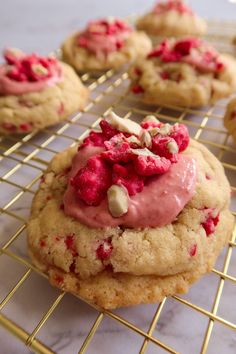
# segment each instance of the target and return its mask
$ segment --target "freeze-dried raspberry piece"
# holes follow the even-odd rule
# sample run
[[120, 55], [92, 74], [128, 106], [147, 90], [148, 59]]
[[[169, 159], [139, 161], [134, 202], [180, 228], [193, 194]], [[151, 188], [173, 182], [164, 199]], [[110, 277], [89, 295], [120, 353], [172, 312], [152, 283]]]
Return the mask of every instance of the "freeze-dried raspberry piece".
[[170, 147], [171, 143], [174, 143], [176, 146], [175, 141], [175, 140], [169, 136], [164, 136], [157, 134], [159, 135], [154, 136], [152, 140], [152, 149], [151, 149], [155, 154], [165, 158], [169, 160], [173, 163], [176, 163], [178, 160], [178, 153], [172, 153]]
[[168, 51], [169, 51], [169, 42], [166, 40], [163, 41], [155, 48], [148, 54], [147, 58], [161, 57], [160, 56], [164, 53]]
[[84, 147], [89, 146], [104, 147], [104, 142], [106, 139], [103, 133], [99, 133], [97, 132], [91, 131], [88, 137], [86, 137], [83, 141], [83, 143], [79, 146], [78, 150], [79, 150]]
[[175, 124], [172, 129], [170, 135], [170, 137], [174, 139], [177, 144], [179, 148], [179, 152], [181, 152], [185, 150], [188, 147], [190, 140], [188, 129], [185, 125], [181, 124]]
[[105, 120], [101, 120], [99, 124], [101, 128], [103, 133], [107, 140], [111, 139], [114, 136], [120, 133], [119, 132], [119, 131], [113, 127]]
[[194, 244], [191, 248], [189, 252], [189, 255], [192, 257], [196, 255], [197, 251], [197, 244]]
[[76, 249], [75, 240], [75, 234], [70, 235], [66, 236], [65, 240], [64, 241], [67, 249], [70, 250], [71, 253], [73, 257], [79, 256], [78, 255], [78, 253]]
[[163, 123], [158, 122], [146, 121], [147, 122], [142, 122], [141, 125], [142, 128], [145, 129], [156, 128], [160, 128], [162, 124]]
[[160, 73], [160, 77], [164, 80], [169, 80], [170, 78], [170, 74], [166, 71], [164, 71]]
[[205, 210], [204, 208], [204, 213], [206, 213], [207, 217], [205, 221], [202, 223], [201, 224], [204, 229], [206, 232], [207, 237], [214, 233], [215, 231], [215, 229], [220, 219], [220, 214], [218, 213], [215, 217], [215, 209], [211, 208], [206, 208]]
[[144, 93], [144, 89], [139, 85], [137, 85], [139, 84], [132, 86], [131, 91], [135, 94], [139, 94]]
[[78, 172], [71, 180], [71, 184], [75, 189], [78, 197], [82, 200], [88, 205], [92, 205], [94, 206], [99, 205], [106, 195], [106, 191], [111, 185], [111, 170], [109, 166], [104, 159], [99, 156], [95, 155], [95, 156], [88, 158], [87, 165], [80, 170]]
[[[52, 57], [41, 57], [35, 54], [28, 55], [24, 54], [17, 58], [13, 63], [11, 58], [11, 66], [6, 75], [13, 80], [18, 81], [24, 81], [33, 82], [38, 81], [47, 80], [54, 76], [59, 76], [61, 73], [61, 68], [59, 63], [57, 59]], [[10, 60], [7, 57], [6, 60]]]
[[3, 129], [7, 130], [11, 132], [15, 132], [17, 130], [17, 126], [11, 123], [2, 123], [1, 125]]
[[112, 243], [111, 245], [111, 240], [107, 239], [109, 240], [106, 240], [102, 243], [99, 246], [96, 251], [97, 258], [98, 258], [102, 261], [108, 259], [110, 256], [112, 252], [113, 248]]
[[114, 164], [113, 167], [112, 180], [112, 184], [122, 185], [127, 189], [130, 196], [132, 196], [136, 194], [136, 193], [140, 193], [143, 190], [145, 178], [142, 176], [137, 175], [134, 170], [134, 167], [132, 163], [130, 163], [123, 166], [119, 164]]
[[188, 38], [183, 40], [177, 41], [173, 49], [174, 51], [179, 53], [183, 56], [189, 55], [192, 48], [196, 48], [198, 47], [200, 43], [199, 39], [195, 38]]
[[134, 166], [137, 173], [142, 176], [150, 176], [158, 174], [162, 174], [168, 171], [171, 165], [171, 161], [165, 158], [166, 157], [145, 156], [139, 156], [135, 159], [134, 164]]
[[33, 124], [31, 123], [21, 123], [19, 127], [21, 131], [26, 132], [30, 131], [32, 128]]
[[101, 156], [108, 161], [112, 163], [116, 163], [121, 162], [125, 163], [130, 161], [131, 160], [133, 155], [131, 151], [130, 146], [128, 142], [122, 142], [122, 143], [117, 145], [111, 149], [107, 151], [101, 153]]

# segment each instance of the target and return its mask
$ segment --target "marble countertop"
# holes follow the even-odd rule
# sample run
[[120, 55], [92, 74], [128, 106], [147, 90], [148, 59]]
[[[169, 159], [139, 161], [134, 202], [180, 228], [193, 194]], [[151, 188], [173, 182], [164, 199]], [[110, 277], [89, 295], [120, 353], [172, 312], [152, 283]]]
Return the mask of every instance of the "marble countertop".
[[[141, 12], [150, 7], [153, 1], [137, 0], [121, 0], [116, 2], [105, 0], [96, 1], [92, 0], [42, 0], [35, 2], [28, 0], [8, 0], [0, 3], [0, 50], [8, 45], [24, 48], [26, 51], [36, 50], [42, 53], [46, 53], [58, 47], [61, 41], [67, 34], [81, 26], [90, 18], [92, 12], [93, 17], [116, 14], [120, 16], [125, 16], [135, 12]], [[87, 334], [98, 315], [97, 311], [71, 295], [65, 295], [53, 314], [39, 332], [37, 338], [58, 354], [74, 354], [78, 352]], [[205, 332], [210, 320], [204, 314], [192, 309], [173, 298], [167, 299], [153, 334], [154, 337], [182, 354], [200, 354]], [[36, 273], [32, 273], [4, 308], [3, 313], [17, 323], [21, 323], [22, 327], [30, 333], [60, 292], [51, 287], [46, 280]], [[139, 352], [143, 342], [143, 338], [106, 315], [99, 326], [93, 339], [86, 352], [90, 354], [134, 354]], [[198, 282], [192, 286], [188, 294], [182, 297], [189, 302], [211, 312], [220, 277], [212, 273], [205, 276]], [[207, 352], [207, 354], [235, 354], [236, 342], [236, 332], [215, 321]], [[222, 0], [191, 0], [191, 5], [202, 15], [209, 18], [216, 18], [236, 20], [236, 6]], [[26, 268], [5, 255], [0, 255], [0, 302], [25, 272]], [[151, 304], [113, 311], [144, 331], [147, 331], [158, 304]], [[236, 324], [235, 297], [235, 285], [230, 281], [226, 281], [224, 287], [217, 315], [231, 322]], [[0, 353], [15, 354], [30, 354], [30, 350], [0, 327]], [[0, 215], [0, 242], [6, 242], [11, 234], [17, 229], [22, 222], [5, 215]], [[25, 193], [10, 210], [25, 219], [28, 217], [30, 204], [32, 197], [32, 193]], [[23, 175], [20, 170], [10, 179], [13, 182], [25, 185], [40, 173], [42, 165], [38, 165], [40, 169], [29, 168]], [[27, 260], [25, 234], [24, 230], [20, 236], [9, 249]], [[0, 207], [6, 204], [16, 193], [15, 188], [1, 189]], [[229, 270], [229, 274], [236, 277], [236, 250], [233, 249]], [[1, 176], [14, 165], [12, 161], [2, 160], [0, 167]], [[166, 352], [159, 347], [149, 342], [146, 353], [151, 354]], [[222, 271], [227, 248], [222, 253], [218, 260], [215, 268]], [[52, 145], [55, 150], [60, 150], [67, 146], [71, 141], [61, 139], [60, 143]], [[80, 135], [84, 130], [79, 127], [76, 132], [69, 133]], [[51, 154], [42, 155], [45, 160], [50, 160]], [[42, 136], [40, 134], [33, 142], [41, 141]], [[232, 157], [228, 156], [227, 162], [232, 161]], [[31, 189], [36, 190], [37, 183]], [[87, 119], [92, 119], [89, 113]], [[104, 108], [100, 107], [102, 113]]]

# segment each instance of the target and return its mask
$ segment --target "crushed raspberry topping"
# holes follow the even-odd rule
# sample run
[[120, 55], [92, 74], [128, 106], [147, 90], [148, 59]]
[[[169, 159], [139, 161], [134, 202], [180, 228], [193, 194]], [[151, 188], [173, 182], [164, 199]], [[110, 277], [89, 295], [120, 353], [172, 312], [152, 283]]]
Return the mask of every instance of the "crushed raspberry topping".
[[[123, 121], [119, 129], [115, 119], [116, 124], [110, 120], [101, 120], [100, 125], [102, 132], [99, 133], [91, 132], [79, 149], [80, 151], [90, 146], [101, 148], [101, 152], [93, 156], [88, 159], [86, 165], [79, 170], [70, 181], [70, 185], [74, 188], [77, 197], [88, 205], [95, 206], [99, 205], [106, 196], [108, 189], [113, 185], [117, 185], [125, 188], [129, 196], [133, 196], [141, 192], [146, 184], [148, 184], [149, 177], [154, 177], [166, 173], [170, 168], [172, 164], [177, 162], [179, 158], [179, 154], [186, 149], [189, 143], [189, 136], [187, 128], [182, 124], [171, 125], [162, 123], [158, 121], [144, 121], [140, 127], [137, 123], [134, 128], [136, 133], [131, 134], [130, 131], [133, 122], [129, 120], [124, 120], [118, 117], [118, 121]], [[144, 135], [149, 140], [147, 145], [147, 140], [143, 139]], [[116, 118], [117, 116], [112, 113], [111, 116]]]
[[106, 19], [98, 20], [90, 22], [85, 30], [78, 36], [77, 41], [78, 46], [85, 48], [90, 51], [96, 54], [100, 54], [102, 53], [106, 55], [112, 52], [120, 50], [124, 46], [124, 42], [129, 35], [132, 31], [132, 28], [125, 22], [119, 19], [111, 18]]
[[113, 249], [113, 247], [109, 238], [99, 245], [99, 246], [96, 251], [97, 258], [101, 260], [102, 261], [107, 260], [110, 256]]
[[[198, 70], [217, 73], [221, 72], [224, 68], [224, 64], [219, 60], [219, 55], [215, 49], [205, 42], [197, 38], [186, 38], [175, 41], [166, 39], [162, 42], [155, 48], [149, 53], [148, 58], [157, 58], [164, 63], [175, 62], [182, 62], [190, 64]], [[166, 79], [166, 73], [165, 75], [163, 79]]]
[[153, 12], [157, 14], [161, 14], [172, 10], [176, 11], [182, 14], [185, 13], [189, 13], [187, 14], [193, 15], [193, 11], [185, 4], [180, 0], [170, 0], [168, 1], [159, 3], [154, 7]]
[[76, 189], [77, 196], [82, 200], [88, 205], [92, 205], [94, 206], [99, 205], [106, 195], [107, 189], [111, 186], [112, 180], [111, 178], [112, 172], [108, 164], [101, 156], [95, 155], [89, 159], [85, 167], [78, 171], [78, 173], [72, 178], [71, 182], [72, 186]]
[[15, 50], [6, 49], [4, 53], [4, 57], [6, 61], [7, 69], [7, 77], [14, 81], [23, 82], [33, 82], [44, 81], [49, 79], [56, 75], [59, 76], [61, 72], [61, 68], [57, 59], [52, 57], [45, 57], [39, 56], [35, 54], [27, 55], [22, 52], [21, 51], [19, 55]]
[[213, 208], [205, 208], [204, 207], [203, 212], [205, 216], [205, 221], [201, 224], [205, 231], [207, 237], [214, 233], [215, 231], [215, 229], [219, 221], [220, 217], [218, 212]]

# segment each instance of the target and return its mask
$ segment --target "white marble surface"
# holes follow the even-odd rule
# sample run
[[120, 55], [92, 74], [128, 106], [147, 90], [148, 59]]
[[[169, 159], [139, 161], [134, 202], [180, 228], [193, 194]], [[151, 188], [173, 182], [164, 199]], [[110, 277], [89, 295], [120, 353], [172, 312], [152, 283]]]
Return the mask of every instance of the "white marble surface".
[[[41, 0], [37, 2], [30, 0], [9, 0], [0, 2], [0, 49], [8, 45], [18, 46], [30, 51], [36, 50], [45, 54], [59, 45], [64, 36], [82, 25], [88, 18], [104, 15], [116, 14], [123, 16], [135, 12], [140, 12], [151, 5], [152, 1], [136, 0], [105, 1], [85, 0], [81, 1], [71, 0]], [[72, 296], [66, 295], [52, 316], [39, 332], [37, 338], [60, 354], [76, 354], [98, 314], [95, 310]], [[173, 299], [168, 299], [152, 335], [182, 354], [195, 354], [200, 353], [208, 318]], [[32, 274], [3, 309], [3, 313], [16, 322], [21, 324], [26, 331], [31, 332], [59, 292], [50, 286], [46, 280], [37, 274]], [[143, 339], [138, 335], [106, 316], [98, 329], [87, 351], [90, 354], [134, 354], [139, 352]], [[184, 298], [193, 303], [207, 310], [211, 310], [219, 280], [216, 275], [211, 274], [204, 277], [192, 287], [190, 291]], [[235, 354], [236, 342], [236, 336], [235, 332], [216, 322], [214, 326], [207, 353], [212, 354]], [[27, 269], [20, 265], [3, 254], [0, 258], [0, 302]], [[236, 7], [223, 0], [199, 0], [190, 2], [199, 13], [208, 17], [226, 18], [236, 20]], [[159, 304], [138, 306], [126, 309], [121, 309], [114, 312], [147, 332], [152, 317]], [[226, 281], [218, 312], [218, 315], [236, 324], [235, 287], [232, 282]], [[31, 351], [0, 327], [0, 353], [15, 354], [27, 354]], [[0, 214], [0, 241], [2, 245], [21, 223], [8, 216]], [[29, 213], [29, 207], [32, 197], [31, 193], [25, 193], [9, 210], [26, 219]], [[39, 170], [30, 168], [20, 170], [11, 177], [11, 181], [25, 185], [39, 174]], [[25, 235], [24, 231], [9, 249], [19, 255], [27, 258]], [[18, 191], [13, 187], [0, 185], [0, 206], [5, 205]], [[0, 176], [4, 174], [15, 163], [6, 159], [0, 164]], [[236, 251], [234, 249], [228, 273], [236, 277]], [[162, 349], [150, 343], [147, 349], [148, 354], [165, 353]], [[61, 139], [60, 144], [49, 145], [58, 151], [68, 145], [71, 141]], [[220, 257], [215, 268], [222, 270], [226, 249]], [[49, 160], [52, 155], [44, 153], [43, 158]], [[227, 155], [225, 162], [231, 161], [232, 157]], [[39, 142], [41, 138], [40, 134], [33, 142]], [[79, 135], [82, 131], [78, 127], [75, 133]], [[234, 179], [236, 174], [231, 174], [230, 179]], [[219, 141], [223, 136], [215, 137]], [[36, 188], [35, 184], [32, 189]]]

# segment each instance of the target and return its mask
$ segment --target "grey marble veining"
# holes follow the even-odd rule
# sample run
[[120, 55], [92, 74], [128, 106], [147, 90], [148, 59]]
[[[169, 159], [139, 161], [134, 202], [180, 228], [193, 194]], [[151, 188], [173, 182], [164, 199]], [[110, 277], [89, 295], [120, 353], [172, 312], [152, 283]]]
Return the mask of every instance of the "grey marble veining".
[[[135, 12], [141, 12], [150, 7], [153, 1], [133, 0], [108, 1], [82, 0], [41, 0], [36, 2], [31, 0], [0, 0], [0, 49], [9, 45], [23, 48], [28, 51], [38, 51], [42, 53], [46, 53], [58, 47], [64, 37], [84, 24], [89, 18], [114, 14], [125, 16]], [[40, 331], [37, 337], [58, 354], [72, 354], [77, 353], [97, 316], [98, 312], [71, 295], [66, 295], [53, 314]], [[157, 325], [152, 335], [183, 354], [199, 354], [208, 322], [208, 317], [170, 298], [166, 302]], [[50, 286], [46, 280], [37, 274], [32, 274], [4, 308], [3, 313], [24, 327], [30, 333], [48, 308], [52, 304], [59, 292]], [[143, 338], [106, 316], [98, 329], [86, 353], [93, 354], [137, 354], [143, 342]], [[188, 294], [182, 297], [191, 302], [211, 312], [220, 278], [213, 274], [209, 274], [193, 285]], [[217, 322], [214, 326], [207, 353], [212, 354], [236, 354], [236, 333]], [[236, 6], [224, 0], [191, 0], [191, 4], [203, 16], [236, 20]], [[0, 256], [0, 301], [6, 296], [9, 291], [26, 271], [25, 267], [4, 255]], [[147, 331], [158, 304], [136, 306], [125, 309], [120, 309], [115, 312], [143, 330]], [[235, 289], [231, 281], [226, 281], [218, 312], [219, 316], [236, 324]], [[29, 354], [30, 350], [0, 327], [0, 354]], [[21, 222], [0, 214], [0, 227], [1, 243], [7, 240], [10, 234], [20, 226]], [[31, 193], [25, 193], [24, 198], [15, 203], [11, 210], [26, 220], [29, 214], [29, 207], [32, 197]], [[25, 230], [9, 249], [15, 253], [27, 259], [26, 246], [26, 235]], [[19, 173], [15, 176], [17, 183], [24, 185], [39, 174], [38, 170], [29, 169], [26, 175]], [[1, 205], [5, 205], [17, 192], [12, 186], [5, 193], [1, 190]], [[233, 250], [232, 258], [229, 269], [229, 274], [236, 275], [236, 250]], [[147, 349], [148, 354], [165, 353], [162, 349], [150, 343]], [[222, 270], [226, 252], [226, 248], [222, 253], [217, 262], [216, 269]], [[3, 161], [0, 166], [0, 175], [9, 169], [10, 161]], [[64, 148], [62, 141], [59, 146], [53, 146], [59, 150]]]

